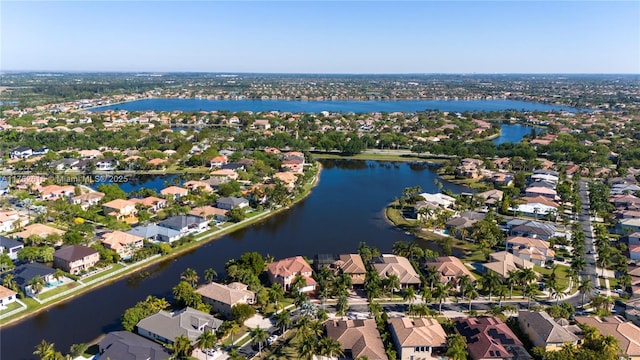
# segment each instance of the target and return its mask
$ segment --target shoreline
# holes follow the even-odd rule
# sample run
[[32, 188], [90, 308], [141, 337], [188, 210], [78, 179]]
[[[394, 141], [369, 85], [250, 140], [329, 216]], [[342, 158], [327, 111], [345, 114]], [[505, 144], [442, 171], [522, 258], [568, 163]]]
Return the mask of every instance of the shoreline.
[[3, 329], [7, 327], [12, 326], [34, 315], [36, 315], [54, 306], [71, 300], [86, 293], [119, 280], [138, 271], [167, 260], [171, 260], [210, 242], [218, 239], [235, 231], [239, 230], [275, 215], [289, 209], [308, 197], [319, 182], [322, 169], [321, 163], [317, 162], [317, 172], [310, 183], [303, 185], [302, 192], [298, 197], [294, 198], [291, 205], [281, 207], [277, 209], [265, 212], [255, 217], [246, 219], [243, 222], [237, 223], [214, 234], [195, 241], [165, 256], [161, 256], [139, 265], [133, 264], [130, 270], [122, 272], [111, 278], [106, 279], [102, 282], [83, 287], [76, 292], [46, 304], [34, 310], [19, 314], [8, 320], [0, 320], [0, 325]]

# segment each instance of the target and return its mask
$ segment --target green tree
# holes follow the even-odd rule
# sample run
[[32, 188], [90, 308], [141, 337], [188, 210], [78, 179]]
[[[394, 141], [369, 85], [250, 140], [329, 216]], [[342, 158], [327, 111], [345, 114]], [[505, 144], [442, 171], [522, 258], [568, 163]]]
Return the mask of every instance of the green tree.
[[252, 344], [256, 345], [257, 344], [259, 348], [259, 354], [261, 354], [262, 346], [266, 340], [269, 336], [268, 332], [258, 326], [257, 327], [250, 330], [250, 335], [252, 338]]
[[197, 272], [193, 269], [191, 268], [187, 268], [181, 275], [180, 279], [187, 282], [193, 287], [195, 287], [199, 279]]
[[229, 220], [230, 221], [236, 223], [245, 220], [246, 216], [246, 214], [245, 209], [238, 207], [234, 207], [234, 208], [228, 211], [227, 215], [226, 215]]
[[255, 315], [255, 309], [247, 304], [240, 303], [233, 306], [231, 310], [232, 316], [234, 320], [240, 324], [244, 323], [248, 319]]
[[337, 315], [344, 316], [349, 307], [348, 299], [345, 295], [341, 295], [338, 299], [336, 306]]
[[215, 278], [216, 276], [217, 278], [217, 273], [214, 269], [210, 268], [209, 268], [205, 270], [205, 279], [207, 283], [212, 283]]
[[499, 285], [501, 281], [499, 277], [496, 272], [490, 271], [486, 271], [482, 276], [480, 282], [484, 291], [488, 292], [489, 296], [489, 303], [491, 300], [492, 294], [495, 288]]
[[276, 326], [280, 328], [283, 334], [287, 329], [287, 328], [291, 326], [292, 322], [291, 314], [289, 310], [285, 310], [275, 315], [275, 320]]
[[55, 345], [54, 343], [50, 343], [45, 340], [42, 340], [40, 344], [36, 345], [35, 349], [36, 350], [32, 353], [39, 356], [40, 360], [56, 360], [56, 356]]
[[468, 356], [467, 346], [465, 337], [459, 334], [452, 334], [447, 337], [447, 350], [446, 355], [452, 359], [450, 360], [466, 360]]
[[84, 354], [88, 347], [88, 345], [84, 343], [77, 343], [79, 344], [75, 344], [71, 345], [70, 350], [70, 355], [74, 358], [81, 356]]
[[178, 335], [180, 336], [176, 337], [171, 347], [174, 353], [174, 357], [177, 359], [186, 359], [192, 354], [193, 348], [191, 342], [187, 336], [183, 335]]
[[35, 276], [35, 277], [31, 279], [28, 283], [34, 295], [38, 295], [40, 292], [44, 287], [45, 283], [43, 279], [39, 276]]
[[326, 336], [321, 338], [318, 344], [319, 355], [326, 356], [330, 358], [336, 357], [340, 357], [344, 356], [344, 351], [340, 343], [332, 338]]

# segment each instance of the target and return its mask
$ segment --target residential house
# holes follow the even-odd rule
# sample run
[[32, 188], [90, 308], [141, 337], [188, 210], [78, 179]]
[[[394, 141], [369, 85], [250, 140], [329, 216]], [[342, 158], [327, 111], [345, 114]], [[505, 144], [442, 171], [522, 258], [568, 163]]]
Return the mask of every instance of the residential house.
[[339, 342], [343, 349], [345, 358], [354, 359], [365, 357], [370, 360], [388, 360], [386, 352], [374, 319], [367, 319], [363, 320], [328, 320], [324, 325], [326, 330], [327, 336]]
[[203, 333], [205, 329], [210, 329], [214, 334], [222, 323], [222, 321], [209, 314], [187, 307], [179, 311], [173, 312], [161, 311], [139, 321], [137, 325], [138, 334], [153, 340], [169, 344], [173, 344], [174, 340], [179, 336], [184, 335], [190, 340], [192, 344], [196, 342], [198, 337]]
[[228, 210], [226, 210], [210, 206], [204, 206], [198, 207], [192, 209], [188, 214], [189, 215], [201, 218], [201, 219], [206, 220], [214, 219], [217, 221], [227, 221], [227, 217], [226, 217]]
[[559, 199], [558, 194], [557, 196], [557, 191], [553, 189], [541, 186], [532, 186], [534, 187], [529, 187], [525, 190], [525, 194], [527, 197], [531, 197], [542, 196], [548, 198], [552, 200], [556, 200]]
[[615, 229], [618, 234], [625, 234], [639, 232], [640, 230], [640, 219], [636, 218], [630, 218], [626, 219], [621, 219], [616, 226]]
[[59, 171], [63, 171], [63, 170], [72, 168], [73, 166], [77, 164], [80, 160], [71, 158], [63, 158], [63, 159], [52, 161], [49, 166], [54, 168]]
[[177, 216], [173, 216], [162, 221], [158, 224], [159, 226], [179, 231], [183, 235], [190, 233], [199, 233], [205, 231], [208, 227], [208, 221], [196, 216], [188, 215], [179, 215]]
[[136, 250], [142, 248], [144, 244], [142, 243], [145, 238], [120, 231], [114, 231], [102, 234], [101, 239], [101, 243], [108, 249], [114, 250], [119, 255], [121, 259], [127, 260], [131, 258]]
[[184, 188], [176, 186], [170, 186], [166, 188], [165, 188], [160, 191], [161, 195], [168, 199], [170, 198], [176, 200], [176, 201], [181, 199], [180, 198], [185, 196], [188, 194], [188, 190]]
[[193, 180], [192, 181], [188, 181], [183, 184], [183, 186], [191, 191], [199, 191], [209, 193], [213, 191], [213, 190], [209, 184], [203, 181], [199, 181]]
[[136, 203], [129, 200], [119, 199], [115, 199], [102, 205], [104, 215], [116, 217], [119, 221], [133, 222], [137, 222], [136, 216], [138, 211], [136, 207]]
[[110, 158], [106, 158], [104, 159], [94, 160], [95, 167], [97, 171], [110, 171], [115, 170], [118, 164], [119, 163], [115, 160]]
[[131, 332], [125, 331], [115, 331], [107, 334], [102, 338], [98, 344], [99, 353], [97, 359], [138, 360], [166, 360], [172, 358], [168, 348]]
[[237, 180], [239, 175], [236, 171], [228, 169], [222, 169], [218, 170], [215, 170], [211, 172], [210, 173], [211, 176], [215, 177], [219, 177], [225, 179], [228, 181], [233, 180]]
[[421, 283], [419, 276], [407, 258], [402, 257], [391, 254], [382, 254], [381, 256], [372, 260], [373, 266], [376, 271], [379, 275], [380, 279], [385, 279], [390, 275], [396, 275], [399, 280], [401, 288], [406, 288], [410, 286], [418, 287]]
[[403, 317], [401, 318], [388, 318], [389, 327], [395, 346], [398, 352], [398, 360], [405, 360], [430, 359], [435, 359], [446, 354], [446, 340], [447, 336], [443, 328], [435, 318], [415, 318]]
[[159, 198], [154, 196], [150, 196], [143, 198], [132, 198], [128, 200], [130, 201], [139, 204], [148, 209], [151, 213], [156, 213], [160, 210], [167, 207], [168, 203], [166, 199]]
[[88, 247], [79, 245], [70, 245], [68, 246], [64, 246], [54, 252], [54, 266], [72, 274], [76, 275], [94, 266], [101, 259], [98, 251]]
[[255, 129], [262, 130], [267, 130], [271, 128], [271, 125], [267, 119], [256, 119], [253, 124], [253, 128]]
[[554, 207], [539, 203], [527, 203], [525, 204], [519, 204], [515, 209], [510, 207], [509, 211], [514, 211], [522, 215], [536, 218], [536, 219], [545, 217], [546, 218], [550, 216], [555, 221], [557, 214], [557, 207]]
[[278, 180], [284, 183], [285, 187], [290, 191], [294, 189], [297, 181], [297, 177], [296, 173], [295, 173], [289, 171], [285, 172], [280, 172], [276, 173], [272, 176], [274, 181]]
[[555, 256], [555, 251], [550, 247], [550, 243], [546, 241], [534, 238], [522, 237], [509, 237], [506, 242], [506, 247], [507, 251], [512, 253], [519, 258], [530, 261], [537, 265], [544, 266], [547, 261], [552, 261]]
[[241, 208], [247, 207], [249, 206], [249, 202], [247, 199], [234, 197], [220, 197], [216, 202], [216, 207], [226, 210], [230, 210], [236, 207]]
[[511, 236], [517, 236], [532, 237], [547, 240], [556, 235], [556, 229], [554, 225], [540, 222], [536, 221], [519, 219], [515, 218], [507, 222], [507, 228]]
[[196, 292], [202, 296], [202, 301], [211, 305], [212, 305], [212, 310], [217, 313], [228, 319], [232, 318], [231, 310], [233, 306], [240, 304], [253, 304], [255, 296], [253, 292], [249, 291], [247, 285], [237, 282], [231, 283], [227, 285], [212, 282], [198, 288]]
[[635, 360], [640, 359], [640, 328], [634, 324], [625, 320], [622, 316], [597, 317], [593, 316], [578, 316], [574, 319], [578, 323], [594, 327], [600, 332], [601, 336], [612, 336], [617, 340], [620, 350], [625, 355], [624, 359]]
[[10, 152], [10, 158], [13, 159], [25, 159], [33, 155], [33, 149], [28, 147], [21, 146], [21, 147], [16, 148]]
[[465, 337], [469, 353], [469, 357], [473, 360], [498, 359], [521, 360], [528, 360], [533, 359], [527, 352], [522, 343], [506, 324], [496, 317], [483, 317], [481, 318], [461, 318], [455, 319], [454, 324], [456, 332]]
[[269, 279], [272, 284], [278, 283], [287, 291], [292, 290], [291, 285], [295, 277], [298, 275], [302, 276], [306, 281], [306, 286], [298, 290], [302, 292], [307, 292], [315, 290], [316, 283], [312, 276], [312, 268], [302, 256], [295, 256], [270, 263], [267, 267], [267, 271]]
[[141, 237], [146, 240], [153, 242], [160, 242], [171, 243], [180, 239], [183, 235], [179, 231], [154, 224], [148, 225], [135, 227], [126, 232], [132, 235]]
[[76, 196], [71, 199], [71, 203], [76, 205], [80, 205], [82, 209], [86, 211], [90, 206], [96, 205], [104, 198], [105, 194], [101, 192], [93, 191]]
[[481, 265], [485, 271], [493, 271], [505, 279], [509, 277], [509, 273], [515, 270], [534, 267], [534, 262], [517, 257], [513, 254], [503, 251], [489, 254], [490, 261]]
[[503, 191], [495, 189], [483, 192], [476, 194], [476, 195], [485, 200], [485, 205], [492, 206], [494, 206], [498, 204], [498, 202], [502, 201], [504, 195]]
[[461, 213], [456, 217], [450, 219], [444, 224], [449, 234], [463, 239], [472, 232], [472, 228], [475, 223], [482, 220], [486, 218], [486, 213], [479, 212], [475, 211], [466, 211]]
[[45, 238], [50, 235], [55, 234], [62, 236], [65, 234], [65, 231], [57, 229], [53, 227], [46, 225], [38, 223], [34, 223], [26, 226], [22, 231], [11, 234], [9, 235], [23, 241], [31, 236], [37, 236], [43, 238]]
[[15, 302], [17, 298], [16, 296], [16, 292], [1, 285], [0, 286], [0, 310], [4, 309], [6, 308], [8, 304]]
[[223, 155], [218, 155], [220, 156], [213, 157], [210, 161], [210, 167], [212, 168], [217, 167], [219, 168], [226, 164], [227, 164], [228, 160], [227, 156]]
[[352, 285], [363, 285], [365, 279], [366, 273], [366, 269], [362, 259], [359, 254], [340, 254], [339, 259], [334, 262], [333, 265], [340, 273], [350, 276]]
[[24, 291], [27, 296], [33, 297], [34, 295], [29, 283], [34, 277], [41, 277], [45, 284], [54, 283], [55, 279], [53, 276], [56, 271], [52, 268], [39, 263], [26, 263], [28, 264], [19, 265], [10, 271], [17, 286]]
[[551, 351], [560, 350], [566, 344], [570, 344], [577, 345], [580, 339], [574, 334], [562, 326], [557, 322], [545, 311], [537, 312], [525, 310], [520, 310], [518, 314], [518, 322], [520, 330], [527, 335], [529, 339], [534, 346], [539, 347], [547, 351]]
[[444, 208], [451, 208], [455, 203], [455, 198], [449, 196], [441, 193], [436, 193], [432, 194], [430, 193], [421, 193], [420, 195], [425, 201], [433, 203], [438, 205]]
[[25, 216], [21, 221], [20, 215], [17, 211], [13, 210], [0, 210], [0, 232], [10, 232], [24, 223], [25, 223], [29, 220]]
[[229, 163], [222, 166], [221, 169], [226, 170], [230, 170], [236, 172], [239, 170], [245, 170], [246, 164], [241, 163], [237, 162], [239, 163]]
[[451, 283], [456, 283], [459, 278], [463, 276], [468, 276], [473, 281], [475, 281], [475, 277], [471, 271], [462, 262], [459, 258], [451, 256], [444, 257], [437, 257], [434, 262], [427, 262], [426, 267], [434, 268], [438, 271], [439, 277], [439, 281], [444, 284]]
[[461, 159], [461, 163], [456, 167], [455, 172], [456, 176], [466, 178], [476, 179], [481, 177], [481, 170], [483, 167], [484, 162], [482, 160], [469, 158]]
[[72, 197], [75, 193], [75, 187], [70, 185], [64, 186], [53, 185], [49, 185], [43, 187], [39, 189], [41, 199], [51, 201], [49, 200], [54, 200], [68, 198]]
[[18, 241], [4, 236], [0, 235], [0, 253], [4, 253], [8, 254], [8, 255], [11, 260], [17, 260], [17, 255], [20, 250], [24, 248], [24, 243]]

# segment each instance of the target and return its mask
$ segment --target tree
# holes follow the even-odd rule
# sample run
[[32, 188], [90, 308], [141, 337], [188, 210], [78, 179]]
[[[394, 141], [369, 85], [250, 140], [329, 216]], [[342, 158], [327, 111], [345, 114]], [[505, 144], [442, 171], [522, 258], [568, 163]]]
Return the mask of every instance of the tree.
[[35, 277], [31, 279], [28, 283], [34, 295], [38, 295], [40, 292], [44, 287], [45, 283], [43, 279], [39, 276], [35, 276]]
[[[202, 334], [198, 337], [198, 345], [200, 349], [210, 349], [214, 347], [217, 341], [217, 337], [216, 336], [209, 328], [205, 328], [205, 329]], [[206, 355], [207, 360], [208, 359], [208, 355]]]
[[395, 274], [389, 274], [385, 280], [386, 287], [390, 292], [392, 296], [392, 298], [395, 291], [395, 290], [400, 288], [401, 286], [398, 276]]
[[500, 284], [500, 279], [496, 273], [492, 271], [486, 271], [482, 276], [480, 281], [482, 286], [483, 290], [488, 291], [489, 295], [489, 302], [491, 302], [492, 293], [495, 288]]
[[235, 334], [239, 329], [240, 331], [240, 324], [236, 321], [232, 321], [229, 326], [228, 329], [229, 332], [231, 337], [231, 343], [232, 347], [234, 343], [234, 338]]
[[331, 358], [336, 357], [340, 357], [344, 356], [344, 351], [340, 343], [332, 338], [324, 336], [326, 337], [322, 337], [318, 343], [319, 353], [320, 355], [329, 357]]
[[191, 347], [191, 342], [187, 336], [183, 335], [179, 335], [179, 336], [175, 338], [174, 342], [171, 346], [174, 353], [174, 357], [178, 359], [185, 359], [190, 356], [193, 350], [192, 345]]
[[305, 336], [298, 342], [297, 349], [298, 355], [303, 359], [312, 359], [313, 355], [315, 355], [316, 349], [316, 341], [315, 337]]
[[282, 312], [275, 315], [275, 320], [276, 326], [280, 328], [283, 334], [292, 323], [292, 320], [290, 311], [286, 310]]
[[15, 265], [9, 255], [5, 253], [0, 253], [0, 272], [2, 272], [13, 269]]
[[250, 335], [252, 338], [252, 344], [255, 345], [257, 344], [259, 348], [259, 354], [261, 354], [262, 346], [263, 344], [269, 336], [269, 334], [263, 329], [258, 326], [257, 327], [250, 330]]
[[467, 346], [465, 337], [459, 334], [452, 334], [447, 337], [447, 345], [448, 349], [447, 350], [446, 355], [452, 359], [450, 360], [466, 360], [468, 355]]
[[337, 315], [344, 316], [349, 307], [348, 299], [347, 296], [343, 295], [338, 298], [338, 300], [336, 304]]
[[195, 270], [191, 268], [187, 268], [180, 276], [181, 280], [188, 282], [192, 287], [195, 287], [199, 279], [199, 278], [196, 271]]
[[39, 344], [35, 347], [35, 351], [33, 353], [34, 355], [38, 355], [40, 358], [40, 360], [56, 360], [55, 344], [54, 343], [50, 343], [45, 340], [42, 340], [40, 344]]
[[244, 209], [239, 207], [235, 207], [228, 211], [227, 215], [226, 215], [229, 220], [230, 221], [235, 223], [243, 221], [246, 217], [246, 213]]
[[205, 270], [205, 279], [207, 283], [212, 283], [215, 278], [216, 276], [217, 278], [217, 273], [213, 268], [209, 268]]
[[240, 324], [244, 323], [248, 319], [255, 315], [255, 309], [247, 304], [241, 303], [233, 306], [231, 312], [233, 319]]
[[530, 309], [531, 301], [533, 299], [538, 295], [540, 294], [540, 292], [537, 285], [535, 284], [527, 284], [523, 289], [523, 295], [527, 298], [528, 302], [528, 309]]
[[277, 314], [279, 301], [281, 301], [284, 297], [285, 293], [283, 288], [282, 287], [279, 283], [274, 283], [268, 290], [269, 300], [275, 303], [275, 310]]
[[18, 293], [18, 289], [17, 284], [14, 278], [14, 274], [9, 273], [4, 276], [2, 285], [7, 288], [12, 290]]
[[307, 285], [306, 280], [302, 275], [298, 274], [299, 275], [296, 275], [291, 283], [290, 288], [291, 291], [299, 292]]
[[437, 299], [439, 303], [439, 311], [441, 314], [442, 310], [442, 304], [443, 300], [447, 297], [448, 293], [445, 284], [441, 283], [437, 283], [433, 291], [432, 292], [433, 297]]
[[463, 295], [467, 298], [469, 302], [468, 305], [468, 310], [471, 311], [471, 307], [472, 301], [473, 299], [477, 298], [478, 294], [475, 284], [471, 283], [467, 283], [462, 290]]
[[408, 301], [410, 304], [414, 302], [416, 294], [414, 288], [411, 286], [410, 286], [406, 288], [403, 293], [403, 299], [404, 301]]
[[74, 358], [81, 356], [82, 356], [87, 349], [89, 345], [82, 343], [77, 343], [79, 344], [75, 344], [71, 345], [70, 350], [70, 355]]

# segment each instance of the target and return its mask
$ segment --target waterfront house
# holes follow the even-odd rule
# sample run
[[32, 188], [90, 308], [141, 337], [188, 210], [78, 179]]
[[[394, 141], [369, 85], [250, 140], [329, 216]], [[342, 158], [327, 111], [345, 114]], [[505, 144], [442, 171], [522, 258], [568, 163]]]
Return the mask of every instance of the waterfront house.
[[39, 189], [40, 197], [42, 200], [46, 200], [48, 201], [60, 199], [69, 198], [74, 195], [75, 191], [75, 187], [70, 185], [63, 186], [53, 185], [49, 185], [43, 187]]
[[339, 342], [344, 350], [344, 357], [350, 359], [356, 359], [365, 357], [370, 360], [388, 360], [381, 337], [374, 319], [367, 319], [363, 320], [330, 320], [324, 323], [327, 336]]
[[164, 208], [168, 205], [168, 200], [164, 199], [153, 196], [149, 196], [144, 198], [132, 198], [128, 200], [130, 201], [139, 204], [148, 209], [150, 212], [155, 213]]
[[625, 359], [640, 360], [640, 328], [631, 322], [627, 321], [622, 316], [609, 316], [605, 317], [585, 316], [576, 316], [575, 321], [582, 324], [594, 327], [600, 332], [601, 336], [613, 336], [617, 341], [622, 354], [626, 354]]
[[188, 181], [183, 184], [183, 186], [191, 191], [199, 191], [209, 193], [213, 191], [210, 185], [204, 181], [200, 181], [192, 180], [193, 181]]
[[267, 119], [256, 119], [253, 124], [253, 128], [259, 130], [267, 130], [271, 128], [271, 125]]
[[275, 261], [267, 265], [267, 271], [269, 279], [271, 283], [278, 283], [287, 291], [291, 290], [291, 284], [296, 276], [299, 275], [303, 277], [306, 281], [306, 286], [298, 290], [302, 292], [314, 291], [316, 283], [312, 276], [312, 269], [302, 256], [297, 256]]
[[201, 218], [201, 219], [206, 220], [214, 219], [217, 221], [227, 221], [227, 217], [226, 217], [228, 210], [226, 210], [210, 206], [204, 206], [198, 207], [192, 209], [188, 214], [189, 215]]
[[389, 329], [398, 353], [398, 360], [404, 360], [425, 359], [436, 358], [440, 355], [444, 355], [446, 348], [446, 334], [443, 328], [435, 318], [415, 318], [403, 317], [401, 318], [388, 318]]
[[119, 163], [115, 160], [110, 158], [106, 158], [104, 159], [94, 160], [95, 167], [97, 171], [110, 171], [115, 170], [118, 164]]
[[471, 271], [463, 264], [461, 260], [456, 257], [450, 256], [436, 258], [434, 262], [427, 262], [426, 267], [435, 268], [439, 275], [439, 281], [444, 284], [445, 284], [455, 281], [456, 284], [459, 278], [463, 276], [468, 276], [473, 281], [475, 281], [475, 277]]
[[527, 335], [529, 339], [534, 346], [539, 347], [547, 351], [551, 351], [560, 350], [566, 344], [570, 344], [577, 345], [580, 339], [574, 334], [566, 329], [557, 322], [545, 311], [537, 312], [525, 310], [518, 311], [518, 322], [520, 330]]
[[171, 354], [167, 348], [153, 341], [147, 339], [136, 334], [126, 331], [115, 331], [107, 334], [102, 338], [98, 344], [99, 353], [97, 359], [137, 360], [166, 360], [171, 358]]
[[362, 259], [359, 254], [341, 254], [338, 259], [333, 264], [334, 268], [338, 270], [338, 273], [350, 275], [352, 285], [363, 285], [365, 279], [366, 273], [366, 269]]
[[223, 322], [213, 316], [189, 307], [183, 309], [175, 312], [168, 312], [163, 310], [139, 321], [137, 325], [138, 333], [139, 334], [152, 340], [173, 345], [174, 340], [179, 336], [184, 335], [190, 340], [192, 344], [196, 342], [198, 337], [203, 333], [205, 329], [210, 329], [214, 334]]
[[273, 180], [276, 181], [278, 180], [284, 183], [285, 187], [290, 191], [294, 189], [297, 179], [297, 174], [292, 172], [288, 171], [286, 172], [279, 172], [274, 174], [273, 176]]
[[513, 360], [528, 360], [533, 359], [527, 352], [522, 343], [505, 323], [496, 317], [484, 317], [480, 318], [459, 318], [454, 320], [455, 331], [465, 337], [469, 353], [469, 357], [473, 360], [498, 359]]
[[490, 261], [482, 264], [482, 269], [485, 271], [493, 271], [505, 279], [509, 277], [509, 272], [521, 269], [534, 267], [534, 263], [525, 259], [517, 257], [513, 254], [503, 251], [499, 252], [496, 252], [489, 255]]
[[11, 260], [17, 260], [17, 255], [20, 250], [24, 248], [24, 244], [16, 240], [0, 235], [0, 253], [6, 253]]
[[200, 294], [202, 297], [203, 302], [210, 304], [213, 311], [228, 319], [232, 318], [231, 310], [233, 306], [240, 304], [253, 304], [255, 296], [255, 294], [247, 289], [247, 285], [238, 282], [234, 282], [227, 285], [212, 282], [198, 288], [196, 292]]
[[221, 170], [217, 170], [210, 172], [210, 175], [214, 177], [218, 177], [223, 178], [228, 180], [226, 181], [232, 180], [234, 180], [238, 179], [238, 174], [236, 171], [228, 169], [219, 169]]
[[72, 274], [77, 275], [85, 271], [94, 266], [100, 259], [98, 251], [88, 247], [79, 245], [70, 245], [68, 246], [64, 246], [55, 252], [54, 253], [54, 266]]
[[372, 260], [372, 263], [375, 270], [379, 275], [380, 279], [385, 279], [390, 275], [396, 275], [399, 280], [401, 288], [406, 288], [413, 285], [416, 289], [421, 283], [420, 278], [407, 258], [402, 257], [391, 254], [382, 254], [381, 256]]
[[247, 207], [249, 206], [249, 202], [248, 200], [244, 198], [230, 197], [220, 197], [216, 202], [216, 207], [226, 210], [230, 210], [236, 207], [241, 208]]
[[185, 235], [189, 233], [199, 233], [205, 231], [208, 227], [208, 221], [196, 216], [188, 215], [180, 215], [176, 216], [173, 216], [162, 221], [158, 224], [159, 226], [175, 230], [180, 232], [180, 234]]
[[56, 271], [52, 268], [39, 263], [28, 263], [26, 264], [19, 265], [10, 271], [17, 286], [24, 291], [27, 296], [33, 297], [34, 295], [29, 283], [34, 277], [41, 277], [45, 284], [51, 284], [55, 282], [53, 275]]
[[459, 213], [459, 215], [448, 220], [445, 224], [445, 226], [450, 235], [464, 239], [467, 237], [465, 236], [472, 232], [472, 228], [475, 223], [482, 220], [486, 218], [486, 213], [475, 211], [467, 211]]
[[447, 209], [451, 208], [455, 203], [455, 198], [449, 196], [441, 193], [433, 193], [435, 194], [427, 193], [421, 193], [419, 196], [423, 198], [425, 201], [433, 203], [438, 205], [443, 208]]
[[143, 247], [143, 238], [139, 236], [120, 231], [115, 231], [102, 234], [101, 239], [101, 243], [108, 249], [115, 251], [119, 255], [121, 259], [127, 260], [131, 258], [135, 251]]
[[171, 243], [180, 239], [183, 235], [179, 231], [172, 229], [160, 226], [156, 224], [149, 224], [151, 225], [139, 226], [135, 227], [126, 232], [132, 235], [141, 237], [146, 240], [153, 242], [160, 242]]
[[105, 194], [101, 192], [93, 191], [94, 192], [89, 192], [76, 196], [71, 199], [71, 203], [76, 205], [80, 205], [82, 209], [86, 211], [90, 206], [96, 205], [104, 198]]
[[115, 199], [102, 205], [104, 215], [116, 217], [118, 221], [133, 222], [137, 222], [136, 216], [137, 212], [136, 203], [129, 200], [119, 199]]
[[184, 188], [176, 186], [170, 186], [168, 187], [163, 189], [159, 192], [167, 199], [172, 199], [178, 201], [182, 197], [186, 196], [188, 194], [188, 190]]
[[4, 309], [8, 306], [7, 305], [12, 303], [16, 301], [17, 297], [16, 296], [16, 292], [1, 285], [0, 286], [0, 310]]
[[43, 238], [43, 239], [50, 235], [55, 234], [62, 236], [65, 234], [65, 231], [57, 229], [53, 227], [46, 225], [38, 223], [34, 223], [26, 226], [22, 231], [11, 234], [9, 235], [23, 241], [31, 236], [37, 236]]

